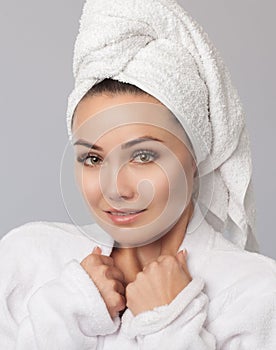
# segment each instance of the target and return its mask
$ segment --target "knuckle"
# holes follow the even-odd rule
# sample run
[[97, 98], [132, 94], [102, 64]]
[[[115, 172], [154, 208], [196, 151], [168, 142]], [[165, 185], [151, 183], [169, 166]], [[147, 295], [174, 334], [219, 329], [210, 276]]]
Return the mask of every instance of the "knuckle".
[[136, 276], [136, 280], [140, 280], [143, 279], [144, 275], [144, 272], [143, 271], [139, 271]]
[[111, 293], [109, 292], [106, 296], [106, 302], [110, 308], [114, 309], [116, 306], [116, 297], [115, 299], [116, 293]]
[[122, 302], [121, 297], [119, 293], [114, 293], [113, 302], [114, 309], [115, 308], [121, 307], [120, 306]]
[[121, 305], [122, 303], [122, 295], [118, 293], [116, 293], [116, 305]]
[[98, 264], [98, 256], [94, 255], [95, 254], [90, 254], [87, 258], [92, 265], [96, 264], [97, 262]]
[[156, 261], [154, 261], [150, 263], [147, 265], [147, 268], [153, 270], [151, 269], [156, 269], [158, 266], [158, 262]]
[[171, 256], [172, 255], [168, 255], [164, 257], [162, 261], [165, 265], [173, 265], [176, 261], [175, 257]]
[[111, 289], [115, 290], [117, 286], [117, 282], [114, 280], [110, 280], [110, 283], [109, 281]]
[[106, 265], [100, 265], [98, 268], [98, 269], [102, 276], [107, 277], [108, 271], [108, 266]]
[[117, 268], [116, 269], [116, 270], [120, 279], [123, 281], [125, 278], [125, 276], [123, 272]]
[[109, 256], [105, 256], [106, 262], [110, 263], [112, 267], [113, 265], [114, 267], [114, 262], [113, 258]]
[[125, 298], [122, 296], [121, 299], [119, 306], [119, 310], [121, 310], [125, 308], [126, 304]]
[[129, 283], [126, 288], [125, 290], [126, 296], [127, 300], [128, 299], [134, 289], [134, 283]]

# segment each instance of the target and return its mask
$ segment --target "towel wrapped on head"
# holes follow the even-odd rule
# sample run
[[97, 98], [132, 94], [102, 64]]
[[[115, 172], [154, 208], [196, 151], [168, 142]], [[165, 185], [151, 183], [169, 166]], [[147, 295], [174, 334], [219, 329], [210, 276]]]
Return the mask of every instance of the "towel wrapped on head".
[[[72, 119], [76, 106], [91, 87], [108, 78], [135, 85], [159, 100], [178, 118], [192, 142], [201, 179], [201, 189], [200, 206], [206, 209], [206, 220], [218, 231], [223, 233], [227, 238], [240, 247], [252, 251], [259, 251], [255, 233], [255, 204], [252, 181], [252, 165], [249, 138], [245, 123], [245, 115], [237, 92], [232, 84], [229, 72], [218, 52], [200, 25], [174, 0], [87, 0], [84, 6], [80, 22], [80, 26], [74, 50], [73, 70], [75, 86], [68, 99], [67, 124], [69, 138], [72, 142]], [[212, 199], [210, 203], [210, 188], [213, 188]]]

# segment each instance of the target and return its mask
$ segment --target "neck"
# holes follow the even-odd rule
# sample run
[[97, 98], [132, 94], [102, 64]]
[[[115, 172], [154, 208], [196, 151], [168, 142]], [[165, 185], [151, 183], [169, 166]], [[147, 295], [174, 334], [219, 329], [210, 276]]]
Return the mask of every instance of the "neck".
[[192, 215], [194, 210], [194, 206], [192, 200], [185, 209], [177, 223], [163, 236], [159, 239], [149, 244], [142, 246], [131, 248], [117, 248], [113, 249], [112, 255], [119, 257], [118, 262], [122, 261], [129, 267], [129, 271], [132, 270], [132, 275], [134, 276], [128, 278], [129, 281], [134, 278], [138, 272], [142, 270], [144, 266], [151, 262], [155, 260], [161, 255], [171, 255], [175, 256], [185, 236], [186, 232], [187, 226]]
[[131, 253], [136, 257], [142, 268], [151, 261], [156, 260], [158, 256], [163, 255], [176, 255], [179, 248], [185, 236], [188, 223], [193, 213], [194, 208], [192, 200], [189, 204], [185, 209], [177, 223], [163, 236], [159, 239], [147, 245], [142, 246], [135, 248], [131, 248]]

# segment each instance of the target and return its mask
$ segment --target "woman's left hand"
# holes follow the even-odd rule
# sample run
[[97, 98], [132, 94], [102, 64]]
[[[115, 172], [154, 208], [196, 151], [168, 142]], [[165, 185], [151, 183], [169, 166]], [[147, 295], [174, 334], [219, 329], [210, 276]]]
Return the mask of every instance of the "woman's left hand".
[[144, 311], [151, 310], [155, 307], [168, 304], [191, 282], [192, 278], [187, 267], [186, 261], [187, 251], [179, 251], [176, 256], [168, 255], [161, 255], [154, 261], [145, 266], [143, 270], [136, 275], [136, 279], [127, 285], [126, 290], [126, 299], [127, 301], [126, 306], [130, 309], [134, 316]]

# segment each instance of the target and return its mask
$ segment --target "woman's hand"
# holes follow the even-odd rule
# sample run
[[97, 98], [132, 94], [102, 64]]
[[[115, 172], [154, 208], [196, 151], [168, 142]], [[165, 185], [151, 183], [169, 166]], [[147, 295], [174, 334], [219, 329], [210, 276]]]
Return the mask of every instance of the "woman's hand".
[[154, 261], [145, 266], [143, 270], [137, 274], [136, 279], [126, 287], [126, 293], [127, 307], [130, 309], [134, 316], [144, 311], [151, 310], [155, 307], [168, 304], [189, 284], [192, 279], [189, 273], [186, 262], [186, 251], [179, 251], [176, 256], [168, 255], [161, 255]]
[[101, 248], [97, 247], [93, 249], [92, 253], [82, 260], [80, 264], [85, 270], [93, 281], [99, 290], [110, 314], [112, 318], [116, 316], [119, 312], [125, 308], [126, 303], [125, 298], [124, 277], [123, 273], [119, 269], [114, 266], [114, 262], [112, 257], [101, 255]]

